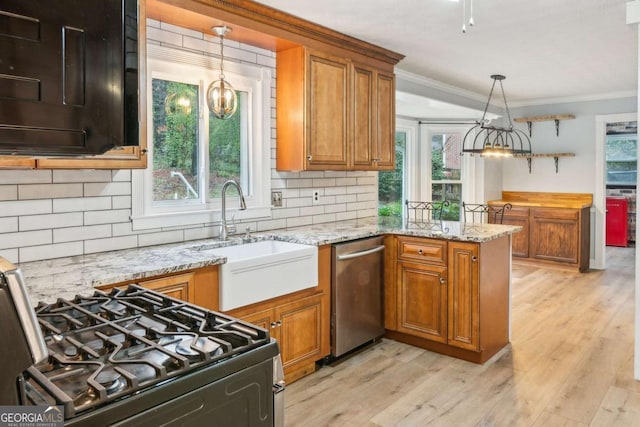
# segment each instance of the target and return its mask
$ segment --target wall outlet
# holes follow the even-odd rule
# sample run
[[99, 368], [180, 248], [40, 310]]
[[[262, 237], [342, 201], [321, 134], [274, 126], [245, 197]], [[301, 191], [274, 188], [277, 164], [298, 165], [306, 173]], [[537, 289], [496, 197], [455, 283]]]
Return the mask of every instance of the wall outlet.
[[312, 194], [312, 203], [313, 205], [320, 204], [320, 194], [319, 190], [314, 190]]
[[281, 207], [282, 205], [282, 192], [280, 191], [273, 191], [272, 194], [272, 206], [277, 207]]

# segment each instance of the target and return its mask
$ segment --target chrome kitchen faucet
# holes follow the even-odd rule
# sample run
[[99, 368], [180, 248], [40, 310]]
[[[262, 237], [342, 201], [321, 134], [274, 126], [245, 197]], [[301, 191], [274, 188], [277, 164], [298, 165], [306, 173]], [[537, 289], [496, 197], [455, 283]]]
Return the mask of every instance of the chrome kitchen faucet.
[[226, 223], [226, 191], [229, 186], [235, 186], [238, 192], [240, 200], [240, 210], [246, 210], [246, 205], [241, 186], [234, 180], [228, 180], [223, 184], [221, 197], [222, 201], [221, 210], [221, 220], [219, 236], [220, 236], [220, 240], [227, 240], [228, 233], [235, 233], [236, 231], [235, 223], [232, 217], [232, 224], [229, 228]]

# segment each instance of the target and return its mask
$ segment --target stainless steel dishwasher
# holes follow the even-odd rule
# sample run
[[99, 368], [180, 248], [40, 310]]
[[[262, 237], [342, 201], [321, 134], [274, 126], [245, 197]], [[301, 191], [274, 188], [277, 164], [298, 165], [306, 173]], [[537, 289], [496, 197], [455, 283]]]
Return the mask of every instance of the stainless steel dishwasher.
[[384, 246], [382, 237], [373, 237], [340, 244], [333, 245], [332, 280], [331, 351], [332, 356], [340, 356], [353, 349], [384, 334], [383, 283]]

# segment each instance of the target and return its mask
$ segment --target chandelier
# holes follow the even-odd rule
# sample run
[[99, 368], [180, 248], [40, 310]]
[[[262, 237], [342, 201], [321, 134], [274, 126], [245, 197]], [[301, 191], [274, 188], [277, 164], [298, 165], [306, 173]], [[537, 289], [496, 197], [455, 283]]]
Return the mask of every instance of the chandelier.
[[220, 37], [220, 72], [219, 79], [211, 83], [207, 90], [206, 100], [209, 108], [217, 118], [225, 120], [230, 118], [235, 114], [237, 107], [237, 95], [231, 84], [225, 80], [224, 71], [224, 55], [223, 51], [224, 43], [224, 37], [227, 33], [231, 32], [231, 28], [224, 26], [216, 26], [211, 29]]
[[[464, 135], [462, 153], [480, 154], [481, 156], [502, 157], [531, 154], [531, 143], [528, 136], [523, 131], [512, 128], [513, 126], [502, 83], [505, 78], [503, 75], [496, 74], [491, 76], [493, 82], [481, 121], [477, 123]], [[500, 84], [500, 86], [508, 119], [508, 127], [489, 126], [489, 120], [485, 118], [495, 86], [497, 80]]]

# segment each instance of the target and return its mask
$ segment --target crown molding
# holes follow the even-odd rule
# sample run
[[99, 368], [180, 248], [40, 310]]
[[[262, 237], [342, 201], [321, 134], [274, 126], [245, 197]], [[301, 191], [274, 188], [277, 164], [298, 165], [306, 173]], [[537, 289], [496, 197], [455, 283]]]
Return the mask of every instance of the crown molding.
[[[596, 94], [560, 97], [531, 99], [516, 101], [509, 99], [509, 107], [521, 107], [542, 105], [596, 101], [612, 99], [628, 98], [638, 96], [638, 92], [635, 90], [622, 91]], [[398, 69], [395, 72], [397, 78], [433, 89], [440, 90], [444, 92], [465, 97], [474, 100], [486, 102], [487, 96], [451, 85], [426, 77]], [[502, 102], [495, 102], [492, 100], [491, 105], [498, 107], [503, 107]]]
[[638, 93], [636, 90], [625, 90], [627, 91], [622, 91], [606, 93], [583, 95], [562, 97], [544, 98], [516, 101], [509, 101], [509, 105], [512, 107], [522, 107], [542, 105], [573, 103], [596, 101], [625, 98], [637, 97]]

